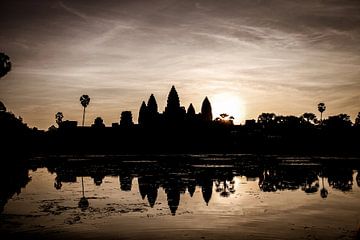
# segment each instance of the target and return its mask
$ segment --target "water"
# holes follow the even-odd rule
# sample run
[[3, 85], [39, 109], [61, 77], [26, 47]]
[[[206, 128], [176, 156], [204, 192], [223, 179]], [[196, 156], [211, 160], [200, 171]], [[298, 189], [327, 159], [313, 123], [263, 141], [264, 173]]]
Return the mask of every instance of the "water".
[[220, 238], [239, 239], [355, 239], [359, 229], [360, 219], [360, 190], [359, 159], [354, 158], [304, 157], [282, 157], [274, 156], [260, 157], [241, 155], [183, 155], [174, 157], [166, 156], [150, 156], [146, 157], [132, 156], [87, 156], [83, 157], [69, 156], [33, 158], [28, 167], [12, 167], [2, 173], [1, 196], [3, 209], [0, 215], [0, 230], [4, 236], [23, 238], [56, 239], [68, 238], [91, 239], [214, 239]]

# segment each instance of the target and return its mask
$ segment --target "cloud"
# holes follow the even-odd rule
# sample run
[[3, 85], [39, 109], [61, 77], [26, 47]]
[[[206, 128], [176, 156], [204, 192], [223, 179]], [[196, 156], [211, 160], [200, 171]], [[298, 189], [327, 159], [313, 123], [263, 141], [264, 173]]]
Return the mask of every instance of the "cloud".
[[65, 10], [66, 11], [86, 21], [87, 19], [88, 21], [88, 16], [87, 16], [81, 12], [71, 7], [70, 7], [63, 2], [64, 1], [59, 1], [59, 6]]
[[[53, 2], [45, 1], [27, 2], [15, 0], [5, 5], [0, 21], [1, 30], [0, 44], [13, 59], [14, 69], [0, 85], [0, 94], [8, 106], [23, 116], [26, 122], [46, 129], [53, 120], [52, 110], [60, 108], [70, 118], [77, 118], [78, 96], [85, 91], [92, 95], [92, 114], [102, 116], [106, 123], [117, 121], [120, 109], [131, 109], [136, 120], [140, 100], [146, 100], [151, 92], [156, 94], [160, 109], [164, 109], [168, 92], [173, 83], [177, 86], [182, 103], [187, 106], [192, 101], [199, 110], [204, 95], [213, 96], [220, 93], [238, 95], [247, 105], [246, 118], [256, 117], [263, 111], [270, 111], [295, 114], [311, 110], [318, 100], [329, 102], [329, 111], [346, 111], [352, 115], [360, 110], [358, 100], [360, 68], [360, 17], [358, 13], [360, 5], [357, 1], [289, 1], [281, 0], [259, 1], [226, 1], [204, 0], [195, 1], [107, 1], [81, 0]], [[36, 108], [36, 116], [28, 110], [30, 105]]]

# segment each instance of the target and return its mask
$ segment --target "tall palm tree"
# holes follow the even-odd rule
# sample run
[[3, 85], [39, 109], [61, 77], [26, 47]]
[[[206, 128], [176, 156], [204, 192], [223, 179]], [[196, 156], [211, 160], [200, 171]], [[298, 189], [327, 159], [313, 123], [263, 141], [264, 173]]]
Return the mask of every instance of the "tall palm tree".
[[322, 123], [322, 113], [326, 110], [326, 106], [324, 102], [323, 104], [322, 102], [318, 104], [318, 110], [321, 114], [320, 122]]
[[82, 126], [84, 126], [85, 120], [85, 110], [88, 105], [89, 105], [90, 101], [90, 97], [87, 95], [82, 95], [80, 98], [80, 102], [83, 107], [83, 117]]

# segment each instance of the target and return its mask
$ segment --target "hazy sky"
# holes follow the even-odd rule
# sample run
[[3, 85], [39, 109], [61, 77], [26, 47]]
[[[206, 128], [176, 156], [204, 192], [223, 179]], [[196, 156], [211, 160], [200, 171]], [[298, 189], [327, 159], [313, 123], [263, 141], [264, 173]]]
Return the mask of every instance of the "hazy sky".
[[182, 103], [187, 108], [191, 101], [198, 113], [204, 96], [208, 96], [214, 108], [215, 115], [224, 112], [232, 114], [237, 122], [256, 117], [263, 112], [299, 115], [305, 112], [317, 112], [317, 102], [324, 101], [327, 106], [325, 116], [346, 112], [354, 118], [360, 110], [360, 1], [334, 0], [323, 1], [255, 0], [191, 0], [187, 1], [163, 0], [101, 0], [65, 0], [61, 1], [41, 0], [28, 1], [13, 0], [0, 2], [0, 51], [10, 55], [14, 70], [0, 80], [0, 98], [11, 111], [20, 116], [30, 125], [45, 129], [54, 123], [54, 114], [59, 111], [63, 112], [66, 119], [81, 121], [82, 110], [79, 101], [80, 95], [87, 94], [91, 97], [86, 123], [91, 124], [96, 116], [101, 116], [107, 125], [119, 121], [120, 111], [131, 110], [136, 122], [140, 103], [154, 93], [161, 111], [165, 108], [167, 95], [172, 85], [176, 86]]

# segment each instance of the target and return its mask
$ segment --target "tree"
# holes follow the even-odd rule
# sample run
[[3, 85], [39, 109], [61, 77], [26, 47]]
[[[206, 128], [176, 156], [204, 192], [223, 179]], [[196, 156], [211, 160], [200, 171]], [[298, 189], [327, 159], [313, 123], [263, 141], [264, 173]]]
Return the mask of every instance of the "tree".
[[317, 120], [316, 115], [313, 113], [304, 113], [301, 117], [301, 119], [305, 120], [308, 124], [315, 124]]
[[350, 116], [346, 114], [337, 114], [339, 115], [331, 116], [326, 120], [324, 121], [324, 125], [328, 126], [327, 127], [340, 129], [341, 128], [349, 127], [353, 124], [352, 123], [350, 119]]
[[56, 131], [57, 128], [53, 125], [51, 125], [48, 129], [49, 133], [50, 132]]
[[9, 56], [8, 56], [4, 53], [0, 52], [0, 78], [6, 75], [11, 69], [11, 64]]
[[229, 125], [233, 125], [234, 116], [233, 118], [233, 116], [229, 116], [227, 113], [224, 113], [220, 114], [220, 117], [218, 117], [214, 120], [217, 122], [223, 124]]
[[90, 97], [87, 95], [82, 95], [80, 98], [80, 102], [83, 107], [83, 115], [82, 126], [84, 126], [85, 120], [85, 110], [88, 105], [89, 105], [90, 101]]
[[295, 128], [299, 127], [301, 122], [301, 118], [295, 117], [297, 116], [293, 116], [289, 115], [291, 116], [276, 116], [275, 119], [276, 126], [279, 126], [285, 128]]
[[[359, 112], [355, 120], [355, 126], [360, 126], [360, 112]], [[360, 175], [360, 174], [359, 173], [359, 175]]]
[[61, 122], [62, 124], [63, 117], [64, 117], [62, 112], [57, 112], [55, 115], [56, 122], [60, 128]]
[[96, 117], [94, 120], [94, 122], [93, 127], [102, 128], [106, 127], [105, 126], [103, 119], [100, 117]]
[[213, 117], [212, 113], [212, 109], [211, 104], [208, 98], [209, 97], [205, 97], [205, 98], [202, 103], [201, 112], [202, 119], [205, 121], [209, 121], [208, 122], [212, 121]]
[[262, 125], [263, 126], [268, 126], [275, 123], [276, 115], [273, 113], [262, 113], [262, 114], [258, 116], [258, 123]]
[[326, 110], [326, 106], [324, 102], [323, 104], [322, 102], [318, 104], [318, 110], [321, 114], [320, 123], [322, 123], [322, 115], [325, 110]]
[[124, 111], [121, 113], [120, 126], [128, 127], [133, 125], [132, 115], [131, 111]]
[[4, 103], [0, 101], [0, 112], [6, 112], [7, 109], [6, 108], [4, 104], [2, 104]]

